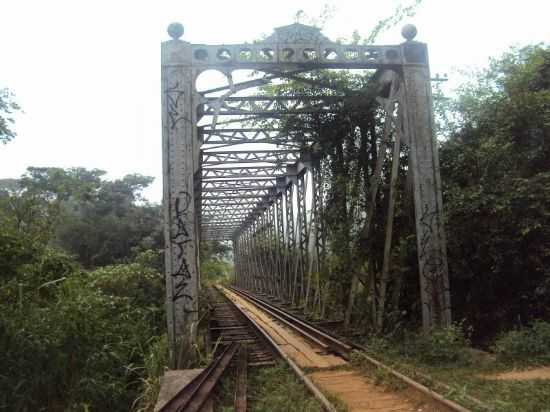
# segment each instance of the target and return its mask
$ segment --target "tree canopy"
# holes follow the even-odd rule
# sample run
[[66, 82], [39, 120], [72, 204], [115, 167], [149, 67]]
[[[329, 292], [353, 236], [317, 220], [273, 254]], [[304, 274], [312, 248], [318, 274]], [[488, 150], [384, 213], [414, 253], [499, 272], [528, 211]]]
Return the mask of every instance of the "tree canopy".
[[8, 88], [4, 88], [0, 90], [0, 142], [4, 143], [4, 144], [12, 140], [16, 135], [14, 128], [14, 122], [13, 113], [21, 109], [14, 99], [14, 95]]
[[473, 75], [470, 81], [460, 88], [456, 98], [450, 102], [455, 121], [450, 125], [448, 138], [442, 143], [440, 159], [447, 217], [449, 259], [452, 276], [452, 291], [456, 317], [466, 317], [475, 325], [477, 330], [489, 335], [512, 325], [525, 324], [537, 318], [548, 318], [550, 305], [550, 173], [548, 169], [550, 162], [550, 48], [540, 45], [511, 50], [499, 59], [494, 59], [489, 68]]
[[152, 178], [135, 174], [111, 181], [103, 179], [106, 173], [100, 170], [46, 168], [31, 168], [19, 179], [6, 179], [0, 182], [0, 343], [0, 362], [4, 369], [0, 376], [0, 409], [14, 410], [45, 409], [52, 411], [77, 410], [129, 410], [147, 385], [145, 380], [161, 374], [165, 359], [164, 279], [161, 270], [159, 206], [146, 203], [139, 193], [152, 182]]
[[110, 264], [124, 262], [141, 250], [160, 248], [161, 241], [160, 216], [160, 206], [150, 204], [143, 199], [141, 192], [152, 182], [153, 178], [136, 174], [129, 175], [113, 181], [104, 180], [105, 172], [97, 169], [89, 170], [82, 168], [63, 169], [57, 168], [30, 168], [19, 180], [4, 180], [0, 189], [3, 217], [16, 231], [36, 227], [42, 237], [46, 237], [50, 245], [59, 247], [75, 257], [86, 268]]

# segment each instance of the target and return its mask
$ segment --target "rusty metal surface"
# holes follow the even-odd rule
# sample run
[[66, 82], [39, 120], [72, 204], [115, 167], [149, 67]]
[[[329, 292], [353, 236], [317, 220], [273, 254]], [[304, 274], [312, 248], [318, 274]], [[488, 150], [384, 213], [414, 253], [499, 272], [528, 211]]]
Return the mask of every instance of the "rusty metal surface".
[[199, 412], [208, 399], [210, 394], [225, 371], [230, 364], [239, 347], [239, 343], [232, 343], [224, 348], [220, 355], [205, 369], [200, 374], [181, 390], [169, 401], [161, 408], [159, 412]]

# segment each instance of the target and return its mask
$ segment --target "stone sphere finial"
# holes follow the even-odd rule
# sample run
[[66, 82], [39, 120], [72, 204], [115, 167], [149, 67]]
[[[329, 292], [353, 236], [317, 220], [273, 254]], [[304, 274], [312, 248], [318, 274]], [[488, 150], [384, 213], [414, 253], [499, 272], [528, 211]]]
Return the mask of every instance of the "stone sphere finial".
[[401, 32], [402, 36], [408, 41], [410, 41], [414, 39], [417, 34], [417, 28], [412, 24], [407, 24], [402, 28]]
[[173, 38], [171, 39], [177, 40], [182, 36], [184, 32], [184, 28], [182, 24], [177, 22], [174, 22], [169, 25], [167, 29], [168, 34]]

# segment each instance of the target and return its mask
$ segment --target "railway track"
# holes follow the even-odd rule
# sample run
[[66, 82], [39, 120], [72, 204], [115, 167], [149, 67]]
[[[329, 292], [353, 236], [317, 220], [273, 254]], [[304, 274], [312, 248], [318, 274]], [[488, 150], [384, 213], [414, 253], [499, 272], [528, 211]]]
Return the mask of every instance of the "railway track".
[[[350, 351], [354, 350], [359, 351], [364, 358], [375, 367], [382, 369], [408, 385], [430, 397], [441, 398], [442, 403], [446, 401], [442, 396], [430, 389], [407, 376], [388, 366], [366, 354], [367, 348], [362, 345], [347, 341], [342, 342], [340, 338], [324, 327], [313, 323], [282, 308], [273, 304], [268, 300], [264, 298], [256, 296], [245, 290], [233, 287], [228, 288], [250, 298], [257, 302], [263, 307], [269, 308], [282, 314], [289, 320], [299, 325], [306, 324], [309, 330], [313, 329], [319, 332], [318, 336], [328, 335], [335, 348], [343, 357], [348, 358]], [[488, 411], [492, 410], [490, 406], [478, 399], [468, 395], [464, 395], [464, 398], [481, 410]], [[437, 385], [441, 391], [452, 391], [452, 388], [442, 382], [438, 382]], [[433, 379], [419, 372], [415, 372], [415, 376], [428, 381]]]
[[240, 346], [237, 342], [229, 345], [225, 346], [218, 357], [206, 368], [188, 384], [183, 388], [158, 411], [160, 412], [200, 412], [203, 407], [209, 398], [210, 394], [229, 365], [239, 350]]
[[275, 364], [275, 353], [273, 349], [257, 329], [224, 295], [212, 287], [209, 291], [210, 306], [209, 329], [211, 343], [216, 347], [222, 348], [232, 343], [239, 343], [247, 346], [247, 363], [249, 367], [262, 366], [271, 366]]
[[362, 354], [374, 366], [387, 372], [407, 385], [408, 389], [398, 392], [389, 392], [374, 384], [353, 368], [349, 361], [351, 353], [358, 347], [348, 343], [289, 312], [247, 291], [232, 287], [218, 287], [209, 291], [211, 314], [209, 324], [212, 343], [216, 349], [216, 359], [162, 408], [160, 412], [201, 411], [212, 391], [228, 367], [233, 363], [237, 372], [235, 399], [235, 411], [246, 412], [246, 371], [248, 366], [273, 366], [277, 358], [284, 359], [327, 411], [336, 412], [338, 408], [326, 397], [337, 398], [351, 412], [373, 411], [398, 412], [422, 411], [427, 412], [469, 412], [468, 410], [408, 377], [377, 361]]
[[259, 306], [273, 317], [284, 324], [289, 326], [302, 336], [320, 347], [324, 350], [337, 354], [348, 361], [350, 353], [353, 349], [352, 346], [344, 342], [294, 315], [271, 304], [265, 300], [258, 298], [245, 290], [232, 287], [227, 288], [245, 297]]
[[210, 308], [209, 325], [209, 333], [211, 344], [214, 350], [214, 359], [205, 369], [178, 392], [163, 406], [159, 410], [159, 412], [199, 412], [203, 411], [212, 392], [223, 375], [230, 366], [234, 366], [237, 373], [235, 397], [235, 412], [246, 412], [246, 391], [247, 367], [275, 366], [276, 353], [271, 345], [251, 322], [221, 293], [213, 288], [209, 288], [208, 295]]
[[266, 338], [294, 370], [306, 385], [321, 402], [326, 410], [336, 411], [334, 405], [326, 399], [327, 393], [343, 402], [350, 411], [377, 411], [400, 412], [421, 410], [425, 412], [435, 411], [470, 412], [461, 406], [408, 377], [377, 361], [363, 354], [366, 359], [376, 367], [383, 370], [406, 385], [406, 390], [396, 393], [388, 392], [375, 385], [355, 370], [348, 362], [352, 351], [359, 348], [355, 345], [347, 343], [291, 313], [272, 304], [266, 300], [253, 295], [249, 292], [233, 287], [219, 289], [235, 306]]

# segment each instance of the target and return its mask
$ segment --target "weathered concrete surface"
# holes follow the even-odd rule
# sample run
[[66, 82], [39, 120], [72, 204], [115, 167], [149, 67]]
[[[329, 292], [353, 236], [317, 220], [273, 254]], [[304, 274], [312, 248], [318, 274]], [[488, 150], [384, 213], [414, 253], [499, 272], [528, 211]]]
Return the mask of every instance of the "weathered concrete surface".
[[162, 43], [162, 58], [161, 81], [162, 91], [163, 192], [167, 317], [167, 322], [172, 369], [181, 368], [183, 363], [182, 355], [187, 349], [187, 356], [192, 356], [194, 351], [189, 350], [196, 341], [196, 333], [198, 318], [198, 237], [196, 233], [197, 225], [195, 209], [196, 203], [194, 175], [198, 168], [199, 158], [198, 138], [196, 136], [196, 110], [193, 110], [193, 92], [195, 75], [191, 67], [191, 44], [177, 39]]
[[[161, 379], [161, 386], [157, 402], [153, 412], [157, 412], [184, 387], [193, 379], [203, 371], [203, 369], [187, 369], [185, 370], [172, 370], [166, 371], [164, 375]], [[200, 411], [202, 412], [213, 412], [213, 402], [209, 399]]]
[[[451, 305], [443, 208], [438, 148], [433, 127], [434, 121], [427, 47], [424, 43], [409, 40], [402, 45], [406, 63], [402, 65], [405, 97], [405, 114], [404, 118], [405, 130], [410, 150], [409, 155], [410, 162], [409, 169], [412, 174], [420, 282], [422, 309], [423, 329], [427, 332], [436, 327], [445, 327], [451, 325]], [[407, 35], [412, 35], [412, 28], [407, 28]]]

